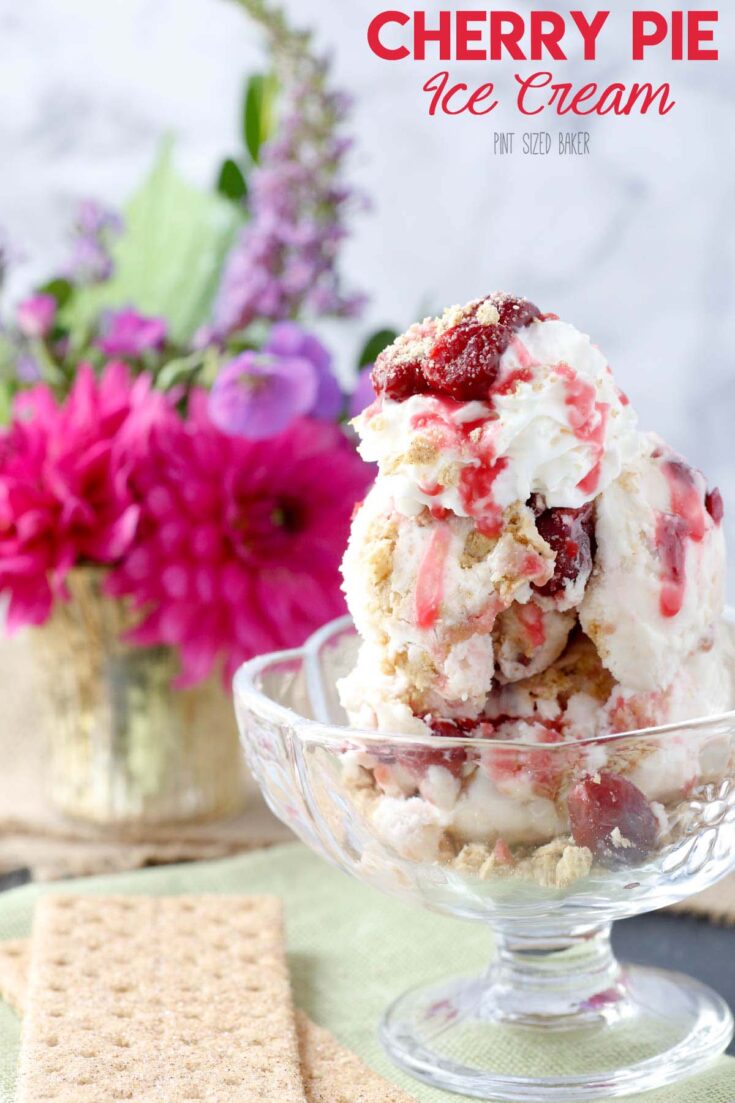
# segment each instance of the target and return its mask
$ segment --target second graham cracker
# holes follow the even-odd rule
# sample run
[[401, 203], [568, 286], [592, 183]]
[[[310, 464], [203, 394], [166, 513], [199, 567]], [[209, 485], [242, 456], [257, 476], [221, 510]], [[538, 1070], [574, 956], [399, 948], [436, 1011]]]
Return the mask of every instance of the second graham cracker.
[[[312, 1022], [303, 1012], [297, 1011], [296, 1018], [302, 1077], [308, 1103], [415, 1103], [414, 1098], [387, 1082], [337, 1041], [328, 1031]], [[0, 941], [0, 996], [21, 1016], [24, 1011], [30, 953], [30, 940]]]
[[30, 951], [30, 941], [18, 939], [0, 941], [0, 998], [21, 1016], [24, 1012], [27, 989]]
[[353, 1053], [341, 1045], [331, 1033], [313, 1023], [305, 1014], [297, 1011], [297, 1019], [303, 1080], [309, 1103], [416, 1103], [415, 1099], [389, 1083], [367, 1066]]
[[300, 1072], [297, 1038], [286, 962], [280, 901], [269, 897], [46, 897], [37, 905], [20, 1057], [17, 1103], [95, 1103], [134, 1099], [135, 1103], [180, 1103], [197, 1099], [212, 1103], [307, 1103]]

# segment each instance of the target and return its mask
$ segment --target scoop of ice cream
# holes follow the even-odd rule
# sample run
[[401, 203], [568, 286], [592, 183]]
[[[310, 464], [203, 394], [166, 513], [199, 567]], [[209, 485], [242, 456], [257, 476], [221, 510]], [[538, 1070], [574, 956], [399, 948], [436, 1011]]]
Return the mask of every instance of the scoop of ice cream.
[[[388, 672], [405, 680], [408, 703], [417, 715], [438, 711], [442, 715], [478, 716], [494, 681], [498, 615], [507, 609], [507, 641], [501, 652], [502, 675], [507, 678], [516, 664], [531, 663], [537, 653], [554, 658], [563, 647], [570, 626], [563, 617], [529, 602], [534, 584], [545, 584], [553, 576], [553, 555], [548, 544], [539, 536], [532, 509], [520, 504], [507, 510], [502, 533], [491, 538], [480, 533], [470, 519], [452, 514], [435, 518], [428, 509], [411, 518], [401, 514], [380, 478], [355, 516], [343, 567], [348, 602], [360, 635], [373, 652], [380, 650], [381, 678]], [[363, 659], [360, 674], [376, 686], [377, 668], [371, 680]]]
[[[605, 358], [586, 336], [557, 318], [534, 319], [516, 332], [498, 361], [493, 383], [482, 400], [457, 401], [435, 392], [412, 394], [397, 401], [385, 393], [356, 420], [362, 457], [378, 463], [381, 477], [400, 511], [410, 516], [425, 508], [446, 509], [458, 516], [471, 516], [482, 530], [493, 532], [502, 524], [502, 511], [517, 501], [524, 503], [537, 493], [548, 508], [580, 508], [612, 483], [637, 453], [636, 418], [626, 398], [618, 391]], [[392, 349], [382, 354], [390, 360]]]
[[653, 435], [642, 436], [639, 455], [599, 497], [596, 503], [596, 566], [579, 610], [580, 622], [598, 650], [602, 661], [620, 683], [637, 691], [663, 689], [671, 684], [689, 656], [711, 644], [713, 628], [721, 614], [724, 601], [725, 553], [718, 496], [710, 497], [704, 477]]
[[[415, 325], [379, 357], [373, 377], [378, 399], [356, 421], [363, 458], [378, 463], [377, 483], [356, 515], [343, 567], [345, 595], [364, 644], [357, 667], [340, 689], [352, 722], [386, 731], [432, 731], [441, 723], [461, 724], [463, 732], [503, 716], [517, 738], [539, 719], [556, 722], [562, 737], [666, 722], [729, 707], [730, 690], [715, 629], [723, 604], [724, 554], [721, 499], [694, 470], [656, 438], [641, 433], [629, 401], [617, 387], [604, 356], [583, 333], [525, 300], [494, 294]], [[594, 666], [595, 692], [589, 692], [590, 663]]]

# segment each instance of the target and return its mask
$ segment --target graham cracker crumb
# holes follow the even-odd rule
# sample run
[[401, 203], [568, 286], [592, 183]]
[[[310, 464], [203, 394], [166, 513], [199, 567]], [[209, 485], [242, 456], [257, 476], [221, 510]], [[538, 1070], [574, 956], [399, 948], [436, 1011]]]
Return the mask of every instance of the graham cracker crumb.
[[498, 323], [499, 319], [499, 313], [495, 305], [489, 301], [484, 301], [478, 308], [476, 314], [476, 318], [479, 323], [485, 325], [494, 325]]
[[437, 462], [440, 456], [440, 451], [426, 436], [418, 435], [413, 438], [405, 455], [402, 459], [402, 463], [416, 465], [429, 465]]
[[441, 486], [448, 489], [458, 486], [460, 480], [461, 468], [458, 463], [447, 464], [440, 470], [438, 480]]
[[481, 870], [491, 853], [484, 844], [474, 843], [470, 843], [464, 845], [459, 852], [454, 864], [454, 868], [462, 872], [479, 875]]
[[393, 563], [398, 536], [398, 523], [394, 516], [381, 516], [374, 519], [369, 526], [364, 544], [364, 550], [368, 590], [375, 612], [381, 616], [390, 612], [391, 606], [391, 595], [390, 582], [393, 570]]
[[574, 693], [584, 692], [602, 703], [609, 699], [615, 685], [612, 675], [603, 667], [594, 645], [584, 634], [575, 630], [569, 638], [567, 646], [560, 656], [545, 670], [515, 683], [519, 690], [526, 690], [534, 699], [558, 701], [563, 708]]
[[615, 848], [629, 848], [634, 845], [631, 840], [622, 835], [619, 826], [616, 826], [610, 834], [610, 840]]
[[492, 552], [498, 541], [490, 538], [473, 529], [466, 538], [460, 562], [460, 566], [465, 569], [469, 568], [484, 560]]
[[574, 845], [568, 845], [564, 849], [556, 869], [556, 887], [564, 888], [585, 877], [590, 873], [593, 858], [592, 853], [588, 848]]
[[459, 305], [454, 305], [445, 309], [442, 315], [436, 319], [436, 335], [439, 336], [462, 323], [467, 313], [467, 308]]

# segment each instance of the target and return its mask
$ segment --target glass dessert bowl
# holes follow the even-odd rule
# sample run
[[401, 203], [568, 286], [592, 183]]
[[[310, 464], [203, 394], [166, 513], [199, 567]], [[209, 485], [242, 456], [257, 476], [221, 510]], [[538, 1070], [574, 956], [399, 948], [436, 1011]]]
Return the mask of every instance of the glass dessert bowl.
[[[620, 966], [610, 950], [611, 922], [675, 903], [709, 886], [735, 868], [735, 711], [676, 725], [549, 744], [460, 737], [388, 735], [349, 728], [334, 685], [353, 668], [358, 641], [349, 617], [328, 624], [301, 649], [263, 656], [243, 665], [234, 681], [236, 709], [247, 760], [273, 811], [307, 844], [330, 861], [370, 885], [442, 913], [491, 925], [496, 954], [484, 977], [450, 978], [407, 992], [387, 1010], [380, 1028], [382, 1042], [395, 1063], [436, 1087], [481, 1098], [572, 1101], [625, 1095], [666, 1085], [702, 1070], [726, 1048], [734, 1030], [731, 1013], [722, 999], [692, 978], [652, 968]], [[465, 782], [470, 775], [477, 786], [487, 777], [493, 786], [468, 801]]]

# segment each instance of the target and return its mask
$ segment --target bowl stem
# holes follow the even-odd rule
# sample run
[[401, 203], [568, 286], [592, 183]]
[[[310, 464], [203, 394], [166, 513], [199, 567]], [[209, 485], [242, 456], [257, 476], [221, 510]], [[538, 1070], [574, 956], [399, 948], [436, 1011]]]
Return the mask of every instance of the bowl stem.
[[487, 1020], [521, 1026], [548, 1029], [570, 1029], [617, 1020], [630, 1013], [625, 973], [616, 960], [610, 942], [611, 924], [581, 928], [565, 936], [548, 937], [535, 933], [496, 928], [496, 956], [489, 970], [481, 1014]]

